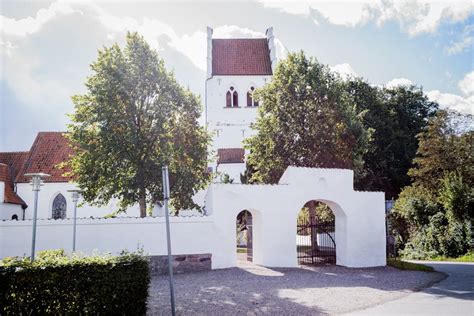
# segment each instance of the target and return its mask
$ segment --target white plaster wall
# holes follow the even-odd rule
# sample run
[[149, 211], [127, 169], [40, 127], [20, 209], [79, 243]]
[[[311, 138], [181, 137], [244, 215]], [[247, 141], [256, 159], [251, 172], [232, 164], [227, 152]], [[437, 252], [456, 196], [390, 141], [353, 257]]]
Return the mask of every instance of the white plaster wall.
[[5, 203], [0, 203], [0, 220], [10, 220], [15, 213], [17, 215], [19, 220], [21, 220], [23, 215], [23, 211], [20, 205]]
[[[247, 108], [247, 93], [250, 87], [260, 88], [270, 81], [271, 76], [214, 76], [207, 80], [206, 87], [206, 117], [208, 130], [215, 133], [212, 149], [216, 151], [219, 148], [242, 148], [242, 140], [250, 136], [253, 132], [250, 128], [250, 124], [254, 122], [257, 112], [257, 107]], [[234, 87], [238, 93], [239, 101], [239, 108], [226, 108], [226, 94], [230, 86]], [[219, 136], [217, 136], [217, 130], [219, 130]]]
[[20, 220], [22, 217], [23, 211], [21, 205], [6, 203], [4, 203], [5, 198], [4, 194], [5, 190], [5, 183], [1, 181], [0, 182], [0, 220], [9, 220], [15, 214], [17, 215]]
[[223, 164], [219, 164], [217, 167], [216, 171], [222, 174], [228, 174], [230, 178], [234, 180], [233, 183], [240, 183], [240, 175], [244, 173], [245, 169], [245, 163], [227, 163]]
[[[349, 267], [363, 267], [382, 266], [386, 264], [385, 231], [385, 209], [384, 194], [380, 192], [359, 192], [352, 190], [353, 174], [352, 170], [299, 168], [289, 167], [282, 177], [278, 185], [211, 184], [204, 197], [207, 217], [179, 217], [171, 219], [171, 232], [174, 254], [212, 253], [212, 268], [226, 268], [236, 266], [237, 260], [236, 249], [236, 216], [242, 210], [249, 210], [253, 217], [253, 254], [254, 262], [261, 265], [273, 267], [297, 267], [296, 240], [296, 225], [298, 213], [307, 201], [314, 200], [325, 202], [335, 214], [336, 221], [335, 225], [336, 255], [337, 264]], [[134, 250], [141, 244], [147, 252], [155, 255], [166, 254], [164, 218], [150, 218], [78, 219], [78, 249], [88, 253], [94, 249], [116, 253], [124, 249]], [[31, 230], [31, 220], [25, 221], [0, 221], [0, 257], [29, 253]], [[72, 220], [38, 220], [38, 249], [70, 248], [72, 236]], [[45, 185], [41, 192], [55, 192], [56, 187]]]
[[[67, 205], [66, 216], [67, 218], [73, 217], [73, 203], [71, 193], [67, 191], [73, 189], [78, 189], [74, 183], [44, 183], [38, 195], [38, 218], [52, 218], [52, 202], [59, 192], [65, 197]], [[112, 201], [106, 206], [95, 206], [88, 204], [78, 206], [77, 213], [77, 217], [102, 217], [113, 212], [117, 209], [117, 201]], [[34, 193], [29, 183], [17, 183], [17, 194], [27, 203], [28, 207], [25, 211], [25, 219], [32, 219], [34, 210]], [[138, 205], [128, 208], [127, 213], [122, 213], [117, 216], [131, 216], [135, 217], [139, 216], [139, 210]], [[78, 203], [82, 203], [81, 199]]]
[[[249, 125], [255, 121], [257, 115], [258, 107], [247, 107], [247, 93], [251, 87], [260, 88], [270, 81], [272, 76], [213, 76], [206, 81], [206, 118], [207, 128], [213, 135], [210, 151], [216, 155], [219, 148], [243, 148], [242, 141], [256, 133]], [[239, 103], [239, 108], [226, 108], [226, 93], [232, 85], [238, 93]], [[222, 168], [229, 169], [235, 179], [240, 182], [240, 173], [245, 172], [245, 164], [238, 164], [240, 165], [230, 167], [226, 166]], [[217, 167], [217, 161], [213, 160], [210, 164], [214, 172]], [[239, 176], [235, 178], [235, 174]]]
[[280, 181], [281, 184], [272, 186], [264, 185], [214, 184], [210, 187], [207, 209], [214, 214], [216, 223], [220, 223], [216, 229], [215, 256], [219, 268], [236, 266], [235, 243], [235, 235], [231, 236], [228, 232], [235, 230], [235, 219], [239, 211], [246, 209], [253, 214], [254, 244], [254, 262], [261, 265], [277, 267], [297, 267], [295, 238], [297, 217], [300, 210], [307, 201], [316, 200], [326, 203], [334, 212], [336, 219], [336, 264], [351, 267], [362, 267], [381, 266], [386, 265], [384, 196], [382, 192], [355, 192], [352, 187], [354, 173], [350, 170], [297, 168], [289, 167]]
[[[143, 247], [144, 251], [152, 255], [167, 255], [165, 222], [165, 218], [115, 218], [111, 219], [77, 219], [77, 233], [76, 250], [88, 254], [95, 250], [101, 252], [109, 252], [117, 254], [124, 250], [134, 251], [139, 247]], [[208, 217], [196, 217], [188, 218], [170, 217], [172, 254], [194, 254], [211, 253], [211, 239], [213, 238], [212, 219]], [[32, 230], [32, 220], [25, 221], [0, 221], [0, 259], [9, 256], [15, 256], [30, 255]], [[73, 222], [71, 218], [66, 220], [37, 220], [37, 251], [48, 249], [63, 249], [70, 253], [72, 249]]]

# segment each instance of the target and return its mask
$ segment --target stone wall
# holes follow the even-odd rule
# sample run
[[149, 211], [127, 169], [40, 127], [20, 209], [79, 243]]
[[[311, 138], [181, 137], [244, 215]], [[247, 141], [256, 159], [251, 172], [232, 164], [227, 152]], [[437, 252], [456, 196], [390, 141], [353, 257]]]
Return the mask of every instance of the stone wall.
[[[207, 271], [211, 270], [212, 256], [209, 252], [205, 254], [195, 254], [173, 255], [173, 273], [176, 274], [194, 272], [198, 272]], [[168, 257], [165, 255], [158, 256], [150, 256], [150, 269], [152, 275], [161, 274], [168, 274]]]

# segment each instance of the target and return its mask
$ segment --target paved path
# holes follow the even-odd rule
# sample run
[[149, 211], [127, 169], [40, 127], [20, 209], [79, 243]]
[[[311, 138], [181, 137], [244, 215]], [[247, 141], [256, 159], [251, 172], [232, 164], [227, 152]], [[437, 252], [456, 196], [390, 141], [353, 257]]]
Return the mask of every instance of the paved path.
[[[413, 290], [425, 287], [444, 278], [442, 274], [413, 271], [403, 271], [388, 267], [353, 269], [335, 266], [291, 268], [266, 268], [241, 261], [239, 267], [199, 273], [181, 274], [175, 276], [176, 303], [178, 315], [283, 315], [315, 315], [340, 314], [369, 307], [384, 302], [396, 300], [411, 294]], [[168, 280], [167, 276], [154, 276], [151, 281], [148, 305], [148, 315], [170, 315]]]
[[471, 316], [474, 315], [474, 263], [429, 262], [422, 263], [433, 267], [438, 271], [446, 273], [449, 277], [442, 281], [422, 291], [408, 295], [406, 297], [354, 313], [350, 313], [350, 315], [432, 315], [440, 316], [445, 315], [467, 315]]

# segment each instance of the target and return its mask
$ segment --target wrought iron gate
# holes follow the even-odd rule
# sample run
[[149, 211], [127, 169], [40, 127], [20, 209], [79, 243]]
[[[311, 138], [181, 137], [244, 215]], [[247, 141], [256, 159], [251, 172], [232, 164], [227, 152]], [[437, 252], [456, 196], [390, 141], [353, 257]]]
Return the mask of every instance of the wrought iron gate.
[[302, 218], [298, 219], [297, 228], [297, 255], [299, 264], [309, 264], [313, 265], [320, 264], [336, 264], [336, 258], [335, 227], [334, 222], [326, 223], [317, 223], [315, 218], [309, 217], [311, 218]]
[[251, 215], [246, 219], [247, 239], [247, 261], [253, 262], [253, 232], [252, 217]]

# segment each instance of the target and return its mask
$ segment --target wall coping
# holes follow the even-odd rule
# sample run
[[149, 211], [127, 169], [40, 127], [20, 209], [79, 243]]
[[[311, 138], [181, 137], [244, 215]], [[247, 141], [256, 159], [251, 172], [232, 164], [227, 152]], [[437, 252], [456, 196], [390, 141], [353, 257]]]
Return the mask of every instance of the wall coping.
[[[131, 217], [107, 218], [77, 218], [76, 225], [84, 225], [131, 224], [152, 224], [165, 223], [165, 217], [147, 217], [143, 218]], [[213, 216], [185, 216], [181, 217], [177, 216], [170, 216], [170, 223], [183, 223], [206, 222], [213, 222]], [[37, 226], [52, 226], [73, 225], [73, 218], [68, 218], [66, 219], [37, 219]], [[23, 226], [31, 226], [33, 221], [32, 219], [28, 219], [24, 220], [4, 220], [0, 221], [0, 227]]]

